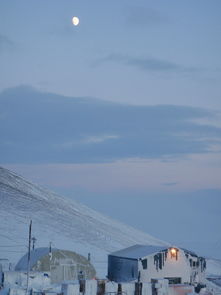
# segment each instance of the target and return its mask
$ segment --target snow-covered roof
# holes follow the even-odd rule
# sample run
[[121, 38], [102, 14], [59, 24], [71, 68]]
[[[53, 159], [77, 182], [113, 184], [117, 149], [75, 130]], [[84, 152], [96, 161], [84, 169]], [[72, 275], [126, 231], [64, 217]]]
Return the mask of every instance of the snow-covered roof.
[[194, 257], [198, 257], [198, 256], [195, 252], [188, 250], [184, 248], [181, 248], [184, 252]]
[[149, 255], [163, 251], [169, 249], [166, 247], [158, 246], [140, 245], [135, 245], [121, 250], [119, 251], [114, 252], [109, 255], [114, 256], [121, 257], [123, 258], [138, 259]]
[[[42, 258], [43, 256], [48, 255], [50, 251], [48, 247], [43, 247], [41, 248], [37, 248], [31, 251], [30, 254], [30, 269], [36, 264], [38, 260]], [[18, 271], [27, 271], [28, 255], [28, 253], [21, 258], [15, 267], [15, 270]], [[51, 252], [57, 251], [57, 249], [52, 249]]]

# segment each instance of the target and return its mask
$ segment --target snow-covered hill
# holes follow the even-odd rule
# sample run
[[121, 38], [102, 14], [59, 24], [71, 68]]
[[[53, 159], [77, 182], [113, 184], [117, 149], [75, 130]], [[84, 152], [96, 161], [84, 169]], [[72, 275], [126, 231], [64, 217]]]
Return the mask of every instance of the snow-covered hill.
[[215, 259], [207, 258], [207, 272], [208, 276], [212, 276], [215, 275], [221, 277], [221, 260]]
[[28, 228], [29, 222], [32, 218], [33, 224], [33, 236], [37, 238], [37, 246], [47, 246], [51, 241], [54, 247], [72, 250], [84, 255], [91, 253], [92, 261], [100, 274], [104, 275], [106, 272], [106, 265], [107, 253], [135, 244], [167, 245], [167, 243], [157, 239], [147, 234], [109, 218], [89, 208], [78, 203], [57, 195], [41, 187], [30, 182], [10, 171], [0, 167], [0, 258], [9, 258], [14, 263], [27, 251], [28, 237]]
[[[56, 194], [28, 181], [14, 173], [4, 168], [0, 167], [0, 259], [7, 258], [15, 264], [21, 256], [27, 252], [28, 240], [28, 229], [31, 218], [33, 222], [32, 234], [37, 240], [36, 247], [46, 247], [51, 241], [53, 247], [75, 251], [85, 256], [89, 253], [91, 253], [92, 262], [96, 269], [99, 276], [103, 276], [106, 274], [107, 262], [107, 254], [125, 247], [137, 244], [164, 245], [168, 245], [168, 243], [155, 238], [145, 233], [128, 226], [103, 215], [77, 202], [72, 201]], [[221, 275], [221, 260], [207, 259], [208, 274], [214, 274]]]

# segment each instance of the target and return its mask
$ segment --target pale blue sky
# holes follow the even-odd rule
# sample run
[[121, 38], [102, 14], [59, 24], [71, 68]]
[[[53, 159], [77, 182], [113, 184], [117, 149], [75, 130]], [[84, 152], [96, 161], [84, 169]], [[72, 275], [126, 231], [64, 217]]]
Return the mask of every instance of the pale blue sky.
[[[218, 234], [221, 220], [215, 209], [207, 206], [211, 202], [220, 209], [221, 196], [221, 96], [221, 37], [221, 0], [154, 1], [140, 0], [135, 1], [73, 0], [14, 0], [0, 1], [0, 164], [17, 172], [38, 183], [75, 198], [108, 214], [145, 230], [153, 235], [197, 249], [208, 255], [213, 250], [218, 255], [217, 245], [221, 245], [221, 238]], [[162, 212], [154, 227], [150, 225], [155, 216], [146, 214], [146, 207], [156, 207], [158, 203]], [[180, 198], [185, 205], [185, 209], [190, 215], [185, 222], [185, 215], [178, 215]], [[80, 18], [80, 26], [74, 27], [71, 22], [74, 14]], [[162, 222], [167, 228], [176, 223], [176, 229], [165, 234]], [[209, 245], [202, 246], [204, 229], [209, 238]], [[196, 205], [202, 195], [202, 205]], [[139, 199], [140, 211], [135, 206]], [[121, 213], [126, 203], [127, 210]], [[204, 220], [200, 229], [199, 220]], [[169, 203], [167, 211], [162, 210]]]
[[[47, 91], [73, 96], [92, 96], [119, 102], [127, 102], [135, 104], [184, 104], [220, 108], [220, 81], [221, 61], [220, 57], [221, 47], [220, 33], [221, 27], [220, 13], [221, 5], [219, 0], [211, 1], [166, 1], [162, 0], [154, 1], [140, 0], [136, 1], [116, 0], [110, 1], [38, 0], [14, 0], [13, 2], [7, 1], [0, 1], [0, 34], [1, 70], [0, 89], [22, 84], [28, 84]], [[80, 23], [79, 27], [73, 27], [70, 20], [74, 14], [80, 17]]]

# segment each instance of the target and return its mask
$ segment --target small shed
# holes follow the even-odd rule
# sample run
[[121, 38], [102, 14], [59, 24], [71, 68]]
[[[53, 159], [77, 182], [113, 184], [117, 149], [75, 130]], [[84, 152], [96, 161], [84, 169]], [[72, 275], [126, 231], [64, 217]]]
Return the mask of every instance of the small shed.
[[108, 277], [111, 281], [120, 282], [126, 282], [135, 281], [148, 282], [150, 283], [157, 279], [168, 279], [170, 284], [193, 284], [204, 283], [205, 277], [206, 260], [202, 257], [198, 257], [194, 252], [181, 248], [175, 247], [166, 247], [143, 245], [134, 245], [134, 246], [112, 253], [108, 257]]
[[[75, 280], [79, 278], [79, 274], [86, 279], [91, 279], [95, 277], [96, 273], [94, 268], [90, 261], [83, 256], [72, 251], [56, 249], [51, 248], [37, 248], [31, 251], [30, 256], [30, 271], [49, 272], [51, 279], [51, 283], [59, 283], [65, 280]], [[27, 271], [28, 259], [28, 252], [20, 259], [15, 267], [15, 271]]]

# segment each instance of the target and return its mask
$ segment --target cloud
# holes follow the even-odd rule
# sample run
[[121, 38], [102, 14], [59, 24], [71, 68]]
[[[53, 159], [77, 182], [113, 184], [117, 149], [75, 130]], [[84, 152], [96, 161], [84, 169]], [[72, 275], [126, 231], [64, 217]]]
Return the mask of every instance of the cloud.
[[103, 58], [98, 60], [96, 64], [98, 65], [102, 64], [106, 62], [113, 62], [124, 65], [136, 68], [140, 70], [151, 72], [167, 72], [186, 73], [198, 71], [200, 69], [198, 69], [194, 67], [188, 67], [181, 65], [177, 64], [173, 62], [152, 57], [134, 57], [122, 54], [114, 53], [112, 53]]
[[69, 38], [75, 34], [77, 33], [75, 32], [77, 31], [73, 30], [73, 26], [71, 22], [70, 23], [69, 25], [64, 25], [61, 23], [58, 24], [54, 27], [48, 32], [50, 35], [55, 37], [57, 36], [63, 38]]
[[138, 26], [139, 27], [150, 27], [148, 26], [163, 24], [168, 23], [168, 18], [164, 15], [163, 15], [158, 11], [149, 7], [135, 6], [131, 6], [127, 8], [125, 12], [126, 16], [126, 24], [132, 27], [133, 28]]
[[92, 143], [101, 143], [107, 140], [116, 139], [120, 137], [116, 135], [99, 135], [101, 136], [97, 135], [99, 136], [90, 136], [85, 139], [84, 142], [89, 144]]
[[105, 142], [103, 141], [111, 140], [119, 138], [119, 136], [117, 135], [90, 135], [92, 136], [85, 137], [78, 140], [70, 141], [69, 141], [56, 145], [56, 147], [66, 149], [71, 149], [78, 145], [96, 144], [99, 144]]
[[162, 185], [167, 186], [174, 186], [178, 184], [177, 182], [165, 182], [167, 183], [162, 183]]
[[14, 42], [10, 40], [7, 36], [0, 34], [0, 52], [4, 51], [11, 50], [14, 48]]
[[199, 108], [167, 105], [149, 106], [136, 106], [113, 103], [107, 103], [97, 99], [89, 98], [71, 98], [49, 93], [39, 92], [34, 89], [23, 86], [24, 87], [8, 89], [0, 94], [0, 108], [3, 115], [1, 119], [0, 130], [1, 137], [0, 144], [0, 163], [94, 163], [109, 162], [131, 158], [150, 159], [176, 159], [187, 155], [211, 152], [215, 153], [220, 146], [221, 128], [207, 124], [199, 124], [195, 121], [215, 117], [215, 112]]

